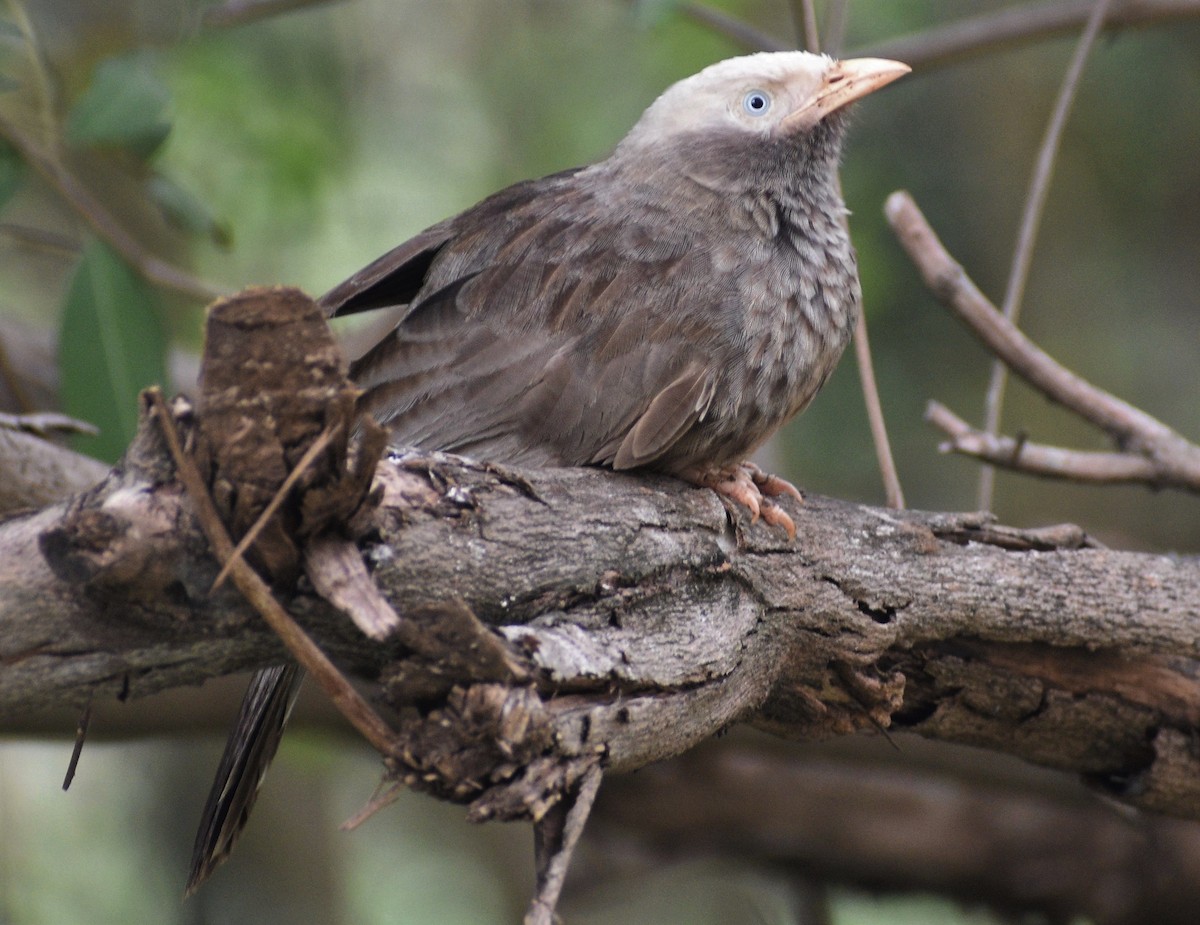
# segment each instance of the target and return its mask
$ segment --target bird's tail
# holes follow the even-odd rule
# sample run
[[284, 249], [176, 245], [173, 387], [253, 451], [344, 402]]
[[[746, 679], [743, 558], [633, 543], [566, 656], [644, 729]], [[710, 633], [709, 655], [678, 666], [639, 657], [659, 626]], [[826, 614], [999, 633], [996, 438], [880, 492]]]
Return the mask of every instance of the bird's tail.
[[185, 895], [190, 896], [227, 857], [246, 823], [269, 765], [276, 751], [305, 674], [298, 664], [290, 663], [257, 671], [243, 699], [237, 721], [230, 734], [205, 806], [194, 846]]

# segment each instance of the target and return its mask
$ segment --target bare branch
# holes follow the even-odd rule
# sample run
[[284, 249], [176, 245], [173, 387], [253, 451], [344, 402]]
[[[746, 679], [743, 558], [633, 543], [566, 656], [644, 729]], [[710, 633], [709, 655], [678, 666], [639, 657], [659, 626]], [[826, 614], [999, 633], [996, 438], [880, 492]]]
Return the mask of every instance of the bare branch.
[[902, 191], [890, 195], [884, 209], [891, 226], [933, 295], [956, 315], [991, 350], [1015, 372], [1049, 398], [1061, 404], [1108, 433], [1125, 452], [1137, 452], [1155, 465], [1155, 478], [1149, 483], [1200, 492], [1200, 449], [1160, 421], [1072, 373], [1031, 342], [994, 307], [947, 252], [910, 196]]
[[[1050, 0], [1040, 4], [1020, 4], [904, 37], [892, 39], [855, 50], [855, 54], [900, 60], [921, 71], [952, 64], [971, 56], [1072, 32], [1082, 27], [1094, 10], [1095, 0]], [[1125, 28], [1200, 17], [1200, 0], [1117, 0], [1104, 25], [1110, 31]]]
[[780, 41], [743, 21], [724, 13], [698, 3], [685, 3], [680, 6], [680, 12], [692, 19], [731, 39], [748, 50], [759, 51], [780, 51], [791, 50], [792, 46]]
[[[1048, 545], [1048, 536], [999, 531], [977, 518], [870, 509], [812, 496], [791, 511], [799, 528], [794, 546], [769, 527], [732, 526], [714, 494], [668, 480], [580, 470], [500, 472], [432, 455], [382, 467], [377, 524], [362, 552], [394, 609], [406, 615], [463, 606], [494, 623], [491, 635], [534, 665], [533, 681], [458, 683], [468, 706], [475, 691], [536, 704], [562, 752], [586, 763], [602, 752], [608, 770], [628, 770], [685, 750], [731, 722], [747, 721], [796, 739], [836, 735], [880, 724], [1017, 754], [1030, 760], [1114, 781], [1114, 794], [1173, 814], [1200, 815], [1196, 758], [1170, 734], [1200, 724], [1200, 687], [1195, 682], [1200, 565], [1178, 558]], [[123, 693], [136, 696], [279, 660], [280, 650], [254, 614], [232, 593], [203, 596], [218, 568], [197, 536], [185, 498], [169, 483], [154, 487], [118, 474], [108, 489], [90, 492], [87, 503], [0, 523], [0, 716]], [[300, 591], [288, 608], [339, 665], [369, 679], [384, 674], [393, 693], [417, 682], [409, 649], [370, 641], [309, 592]], [[431, 715], [439, 729], [468, 715]], [[1039, 710], [1011, 709], [1029, 695]]]
[[204, 10], [201, 17], [202, 25], [208, 28], [231, 28], [324, 4], [335, 0], [228, 0]]
[[[883, 57], [903, 61], [919, 72], [952, 64], [981, 53], [988, 53], [1077, 31], [1084, 26], [1094, 10], [1096, 0], [1048, 0], [1040, 4], [1026, 3], [852, 50], [851, 56]], [[1200, 0], [1113, 0], [1113, 8], [1105, 19], [1104, 28], [1109, 31], [1173, 21], [1200, 18]], [[787, 51], [791, 46], [735, 17], [698, 3], [685, 3], [679, 8], [682, 13], [724, 35], [748, 51]]]
[[802, 38], [804, 50], [814, 53], [820, 53], [822, 49], [815, 8], [815, 0], [793, 0], [792, 4], [793, 16], [797, 21], [798, 30]]
[[[1022, 301], [1037, 236], [1063, 131], [1088, 57], [1111, 4], [1111, 0], [1096, 0], [1093, 11], [1080, 38], [1064, 79], [1038, 155], [1026, 200], [1003, 303], [1003, 313], [1014, 325], [1018, 323]], [[1006, 367], [998, 360], [993, 363], [985, 404], [984, 432], [994, 435], [999, 431], [1006, 378]], [[994, 471], [989, 465], [981, 468], [978, 495], [978, 509], [991, 510], [994, 488]]]
[[895, 509], [905, 508], [905, 500], [892, 453], [873, 367], [873, 360], [869, 343], [865, 313], [860, 313], [856, 326], [854, 341], [856, 359], [874, 447], [884, 486], [888, 506]]
[[925, 418], [949, 436], [950, 440], [939, 447], [942, 452], [953, 452], [977, 458], [995, 466], [1045, 477], [1097, 484], [1135, 483], [1158, 486], [1159, 468], [1148, 458], [1130, 453], [1077, 451], [1045, 445], [985, 432], [972, 427], [944, 406], [936, 402], [929, 402]]

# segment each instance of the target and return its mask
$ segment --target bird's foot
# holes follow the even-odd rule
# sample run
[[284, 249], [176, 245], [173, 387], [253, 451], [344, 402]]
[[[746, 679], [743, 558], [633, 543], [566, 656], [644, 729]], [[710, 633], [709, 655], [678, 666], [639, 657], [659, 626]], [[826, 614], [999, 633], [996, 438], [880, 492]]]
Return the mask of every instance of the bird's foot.
[[794, 540], [796, 533], [795, 525], [791, 517], [771, 498], [786, 495], [802, 502], [803, 497], [798, 489], [788, 481], [764, 472], [755, 464], [748, 462], [736, 466], [717, 469], [690, 469], [680, 473], [680, 477], [698, 486], [710, 488], [722, 496], [748, 509], [753, 523], [761, 517], [766, 523], [783, 528], [790, 540]]

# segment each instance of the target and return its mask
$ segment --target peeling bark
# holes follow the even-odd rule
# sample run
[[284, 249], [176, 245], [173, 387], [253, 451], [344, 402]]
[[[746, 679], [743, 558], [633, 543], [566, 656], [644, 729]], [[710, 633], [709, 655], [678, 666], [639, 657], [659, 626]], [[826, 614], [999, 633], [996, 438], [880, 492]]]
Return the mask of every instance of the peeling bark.
[[[793, 545], [774, 529], [733, 520], [713, 494], [666, 479], [577, 470], [511, 472], [442, 457], [409, 456], [386, 462], [376, 478], [382, 501], [360, 547], [368, 569], [394, 609], [460, 656], [440, 668], [404, 645], [374, 643], [303, 585], [287, 605], [343, 668], [377, 682], [419, 727], [404, 727], [417, 739], [451, 715], [493, 728], [516, 709], [531, 724], [519, 730], [531, 761], [548, 735], [558, 759], [626, 771], [683, 751], [732, 723], [747, 722], [794, 739], [820, 738], [880, 725], [989, 748], [1080, 774], [1129, 803], [1188, 818], [1200, 817], [1193, 732], [1200, 703], [1196, 672], [1200, 570], [1194, 560], [1100, 549], [1055, 547], [1045, 533], [1000, 530], [975, 516], [886, 511], [817, 497], [791, 509], [799, 530]], [[0, 715], [81, 702], [89, 696], [137, 696], [280, 660], [280, 648], [235, 593], [206, 593], [216, 570], [177, 486], [115, 477], [85, 498], [0, 524]], [[476, 806], [476, 815], [506, 815], [512, 807], [497, 791], [498, 807]], [[1080, 534], [1066, 530], [1060, 538], [1080, 548]], [[525, 679], [511, 673], [513, 659], [529, 670]], [[477, 618], [496, 632], [472, 630]]]

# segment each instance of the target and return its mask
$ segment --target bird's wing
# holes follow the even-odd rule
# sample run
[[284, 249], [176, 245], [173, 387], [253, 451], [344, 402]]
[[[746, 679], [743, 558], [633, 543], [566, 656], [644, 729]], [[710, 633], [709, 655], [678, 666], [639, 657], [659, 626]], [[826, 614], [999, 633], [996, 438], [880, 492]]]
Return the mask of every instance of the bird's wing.
[[440, 250], [453, 235], [453, 230], [444, 223], [434, 226], [395, 248], [357, 272], [324, 295], [318, 303], [329, 317], [339, 317], [362, 311], [410, 303], [423, 286], [430, 266]]
[[502, 215], [511, 207], [527, 203], [539, 185], [567, 178], [578, 172], [578, 167], [538, 180], [515, 184], [489, 197], [468, 211], [431, 227], [389, 251], [342, 282], [320, 298], [319, 303], [329, 317], [341, 317], [367, 310], [410, 304], [426, 284], [431, 265], [444, 245], [461, 234], [463, 227], [469, 227], [476, 216]]
[[333, 292], [352, 310], [379, 302], [373, 293], [410, 290], [415, 267], [423, 273], [423, 285], [396, 329], [353, 365], [352, 376], [365, 391], [364, 408], [392, 430], [397, 441], [503, 461], [530, 464], [607, 464], [624, 469], [658, 461], [706, 413], [716, 390], [711, 348], [717, 338], [715, 305], [728, 294], [704, 288], [720, 278], [700, 263], [710, 258], [689, 246], [688, 234], [659, 215], [604, 210], [567, 174], [516, 186], [414, 239]]

